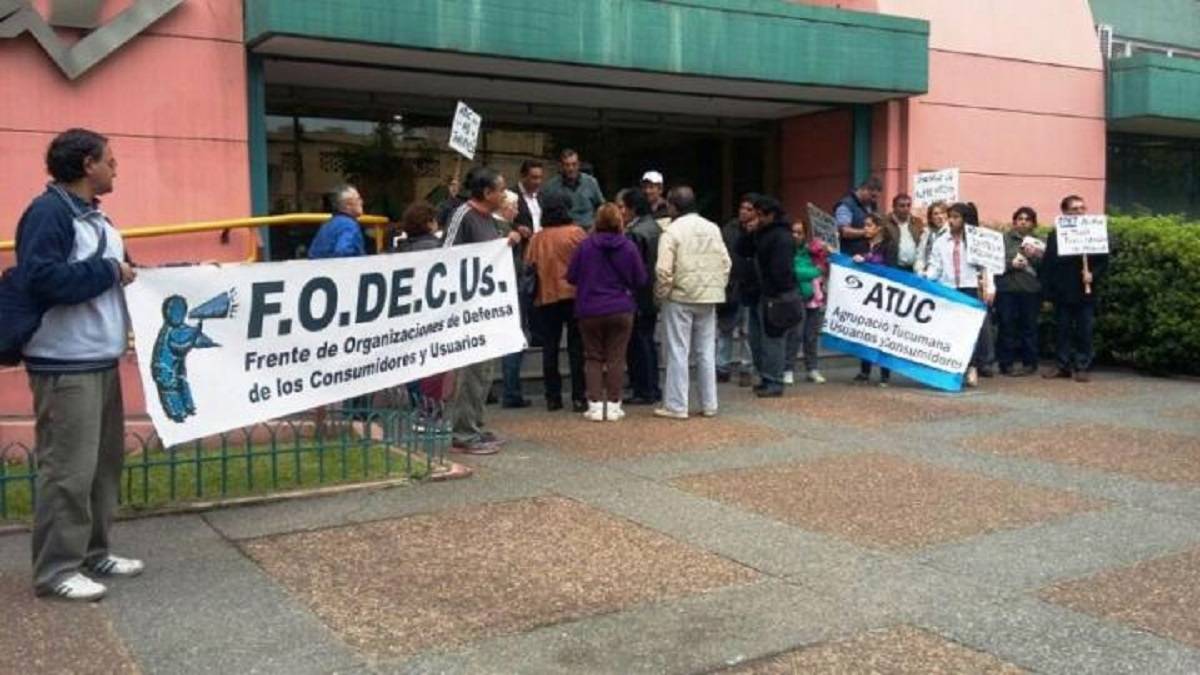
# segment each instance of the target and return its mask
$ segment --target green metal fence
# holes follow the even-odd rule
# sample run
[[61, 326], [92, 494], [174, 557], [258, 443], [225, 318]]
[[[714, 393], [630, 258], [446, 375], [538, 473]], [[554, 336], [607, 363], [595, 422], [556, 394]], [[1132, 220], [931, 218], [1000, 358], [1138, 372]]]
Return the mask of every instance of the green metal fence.
[[[449, 425], [438, 416], [411, 410], [333, 407], [311, 410], [301, 415], [260, 424], [165, 449], [156, 435], [127, 434], [120, 503], [127, 509], [141, 510], [198, 502], [206, 502], [337, 484], [383, 480], [396, 477], [423, 478], [445, 466], [451, 436]], [[36, 457], [32, 449], [21, 442], [0, 447], [0, 520], [21, 520], [30, 518], [37, 488]]]

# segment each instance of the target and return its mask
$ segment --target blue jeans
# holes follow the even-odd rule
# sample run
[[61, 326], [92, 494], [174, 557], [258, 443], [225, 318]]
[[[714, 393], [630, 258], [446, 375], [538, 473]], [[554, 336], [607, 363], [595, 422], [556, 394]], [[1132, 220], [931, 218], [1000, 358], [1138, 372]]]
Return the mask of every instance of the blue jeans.
[[[766, 386], [783, 386], [783, 374], [786, 367], [787, 355], [787, 333], [776, 338], [768, 335], [762, 322], [766, 312], [765, 298], [760, 300], [753, 313], [752, 320], [758, 322], [757, 339], [759, 346], [756, 364], [762, 384]], [[753, 327], [750, 335], [756, 335]]]
[[749, 309], [743, 305], [737, 308], [732, 318], [725, 320], [718, 316], [718, 331], [716, 365], [718, 373], [729, 374], [746, 370], [749, 364], [746, 359]]
[[1025, 367], [1036, 367], [1038, 363], [1038, 320], [1041, 303], [1040, 295], [1035, 292], [1002, 292], [997, 294], [996, 309], [999, 319], [999, 338], [996, 350], [997, 360], [1002, 370], [1010, 370], [1018, 357]]
[[502, 403], [507, 404], [519, 404], [524, 400], [520, 378], [524, 349], [503, 356], [501, 360], [503, 387]]

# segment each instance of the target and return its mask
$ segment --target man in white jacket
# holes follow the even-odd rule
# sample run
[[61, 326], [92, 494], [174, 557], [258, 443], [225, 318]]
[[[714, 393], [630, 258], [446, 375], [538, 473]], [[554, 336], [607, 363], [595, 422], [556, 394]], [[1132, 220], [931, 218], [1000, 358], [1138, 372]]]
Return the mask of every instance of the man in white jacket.
[[663, 405], [654, 411], [655, 416], [677, 419], [688, 418], [689, 361], [692, 350], [696, 350], [696, 367], [702, 414], [706, 417], [714, 417], [718, 409], [715, 363], [716, 306], [724, 302], [731, 262], [718, 226], [697, 213], [694, 191], [689, 186], [677, 186], [670, 191], [667, 200], [672, 222], [660, 238], [655, 275], [655, 297], [661, 305], [665, 336], [667, 365]]

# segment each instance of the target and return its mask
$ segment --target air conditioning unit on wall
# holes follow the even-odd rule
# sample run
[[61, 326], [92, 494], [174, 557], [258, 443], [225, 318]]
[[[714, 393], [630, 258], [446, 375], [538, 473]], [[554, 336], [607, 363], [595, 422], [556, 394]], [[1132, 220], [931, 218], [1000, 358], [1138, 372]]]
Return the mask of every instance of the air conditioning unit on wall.
[[1113, 29], [1111, 25], [1103, 24], [1097, 26], [1097, 32], [1099, 39], [1099, 44], [1101, 52], [1106, 60], [1112, 59], [1113, 55]]

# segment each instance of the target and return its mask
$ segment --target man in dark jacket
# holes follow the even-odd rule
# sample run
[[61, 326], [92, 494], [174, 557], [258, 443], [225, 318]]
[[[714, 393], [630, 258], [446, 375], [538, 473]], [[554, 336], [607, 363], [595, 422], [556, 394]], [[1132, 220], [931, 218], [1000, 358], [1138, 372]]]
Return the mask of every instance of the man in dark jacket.
[[[750, 236], [748, 230], [757, 220], [753, 201], [759, 196], [754, 193], [748, 193], [740, 199], [737, 216], [722, 226], [722, 237], [732, 262], [729, 285], [726, 290], [726, 303], [718, 307], [717, 379], [721, 382], [731, 381], [734, 370], [738, 371], [739, 386], [751, 386], [751, 364], [757, 369], [761, 352], [760, 333], [756, 328], [759, 293], [758, 275], [753, 258], [738, 254], [738, 244], [743, 237]], [[743, 359], [744, 350], [750, 350], [751, 363], [746, 363]], [[755, 317], [754, 321], [749, 321], [751, 314]]]
[[79, 601], [98, 601], [107, 590], [90, 577], [135, 576], [143, 571], [143, 562], [109, 553], [110, 526], [117, 507], [124, 452], [124, 416], [118, 362], [127, 347], [128, 330], [122, 287], [134, 280], [135, 272], [127, 261], [121, 235], [99, 208], [98, 196], [111, 192], [117, 164], [106, 138], [85, 129], [71, 129], [55, 137], [47, 151], [46, 164], [53, 181], [44, 193], [32, 202], [20, 219], [16, 233], [18, 272], [30, 294], [46, 309], [39, 327], [22, 351], [33, 395], [36, 418], [36, 455], [38, 468], [32, 538], [35, 594]]
[[[633, 396], [624, 400], [627, 405], [649, 405], [661, 400], [662, 396], [659, 379], [658, 346], [654, 338], [658, 317], [658, 309], [654, 299], [653, 284], [648, 284], [638, 290], [636, 295], [637, 307], [634, 324], [627, 351], [627, 367]], [[661, 228], [654, 218], [651, 205], [642, 191], [628, 187], [618, 194], [617, 203], [621, 210], [626, 226], [626, 235], [636, 246], [649, 278], [654, 278]]]
[[864, 223], [867, 215], [875, 212], [877, 201], [882, 190], [882, 185], [878, 178], [870, 177], [834, 204], [833, 215], [839, 231], [840, 249], [843, 254], [850, 255], [864, 254], [870, 247], [865, 234]]
[[743, 238], [739, 243], [739, 254], [752, 255], [759, 271], [761, 295], [758, 305], [758, 319], [761, 331], [760, 384], [754, 389], [758, 397], [780, 397], [784, 390], [784, 371], [786, 364], [786, 329], [782, 330], [769, 324], [766, 310], [768, 302], [796, 289], [797, 285], [794, 270], [794, 243], [788, 218], [779, 201], [770, 196], [760, 196], [755, 200], [756, 222], [751, 230], [752, 236]]
[[[1093, 332], [1097, 299], [1095, 293], [1097, 281], [1107, 272], [1108, 260], [1107, 255], [1063, 256], [1058, 254], [1057, 235], [1049, 236], [1041, 267], [1042, 279], [1045, 296], [1054, 304], [1056, 331], [1056, 368], [1042, 374], [1047, 378], [1073, 378], [1080, 383], [1090, 381], [1089, 371], [1094, 357]], [[1088, 211], [1083, 199], [1075, 194], [1063, 199], [1060, 205], [1063, 215], [1084, 215]], [[1083, 269], [1085, 257], [1088, 263], [1088, 270]]]

